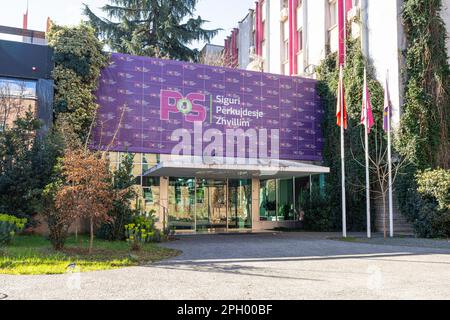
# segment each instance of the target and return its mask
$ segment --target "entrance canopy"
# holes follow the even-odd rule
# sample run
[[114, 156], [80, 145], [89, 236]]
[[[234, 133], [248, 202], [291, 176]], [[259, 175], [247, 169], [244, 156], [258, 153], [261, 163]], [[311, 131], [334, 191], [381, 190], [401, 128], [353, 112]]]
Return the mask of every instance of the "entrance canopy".
[[163, 161], [143, 174], [147, 176], [172, 177], [197, 177], [215, 179], [250, 179], [254, 178], [263, 179], [287, 179], [295, 177], [303, 177], [318, 174], [325, 174], [330, 172], [329, 168], [301, 162], [293, 161], [266, 159], [247, 159], [227, 158], [219, 160], [216, 158], [188, 157]]

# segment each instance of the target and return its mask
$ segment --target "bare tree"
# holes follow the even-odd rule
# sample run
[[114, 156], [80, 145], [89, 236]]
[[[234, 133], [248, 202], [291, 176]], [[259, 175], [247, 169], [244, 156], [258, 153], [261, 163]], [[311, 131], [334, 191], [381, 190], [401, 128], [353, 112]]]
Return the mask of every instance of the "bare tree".
[[[103, 142], [104, 128], [106, 123], [112, 119], [101, 120], [98, 114], [98, 109], [97, 109], [93, 118], [91, 122], [90, 128], [88, 134], [84, 143], [84, 150], [87, 151], [91, 140], [93, 131], [93, 127], [96, 126], [100, 128], [100, 132], [98, 134], [99, 139], [98, 144], [93, 147], [99, 150], [103, 149]], [[125, 104], [119, 108], [120, 114], [115, 130], [110, 142], [107, 146], [103, 151], [103, 155], [105, 155], [109, 152], [116, 141], [118, 134], [120, 130], [123, 126], [123, 120], [124, 116], [128, 109], [128, 105]]]
[[[372, 199], [382, 199], [383, 207], [383, 229], [384, 237], [387, 238], [388, 231], [387, 224], [387, 198], [389, 190], [389, 164], [387, 156], [388, 152], [388, 147], [384, 137], [384, 132], [381, 130], [375, 130], [374, 133], [375, 137], [374, 150], [369, 151], [369, 160], [370, 164], [369, 166], [370, 176], [376, 179], [377, 188], [370, 191], [377, 196]], [[393, 155], [392, 168], [392, 186], [394, 191], [395, 182], [402, 170], [408, 163], [408, 157], [401, 158], [399, 155]], [[353, 160], [362, 167], [366, 167], [365, 163], [359, 161], [351, 149], [351, 151]], [[362, 131], [361, 138], [361, 144], [364, 151], [365, 151], [364, 135], [364, 131]], [[355, 185], [363, 190], [366, 188], [365, 183], [359, 182]]]
[[223, 49], [221, 52], [212, 53], [206, 54], [201, 54], [200, 57], [199, 61], [202, 65], [203, 64], [211, 66], [224, 67], [232, 67], [230, 64], [229, 58]]

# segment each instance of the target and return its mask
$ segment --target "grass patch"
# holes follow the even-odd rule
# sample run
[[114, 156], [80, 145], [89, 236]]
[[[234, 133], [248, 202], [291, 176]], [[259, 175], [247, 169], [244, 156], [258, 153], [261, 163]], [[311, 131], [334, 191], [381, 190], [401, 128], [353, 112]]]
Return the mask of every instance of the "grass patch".
[[53, 250], [49, 241], [41, 236], [20, 236], [15, 238], [13, 244], [0, 248], [0, 274], [21, 275], [56, 274], [62, 274], [67, 272], [72, 269], [68, 266], [75, 263], [73, 271], [84, 272], [115, 269], [125, 267], [141, 265], [158, 261], [177, 256], [180, 252], [176, 250], [161, 247], [155, 244], [145, 244], [140, 252], [130, 252], [127, 242], [111, 242], [100, 240], [95, 240], [92, 254], [88, 254], [88, 246], [89, 242], [87, 237], [79, 237], [77, 242], [74, 237], [69, 238], [63, 251], [59, 252]]

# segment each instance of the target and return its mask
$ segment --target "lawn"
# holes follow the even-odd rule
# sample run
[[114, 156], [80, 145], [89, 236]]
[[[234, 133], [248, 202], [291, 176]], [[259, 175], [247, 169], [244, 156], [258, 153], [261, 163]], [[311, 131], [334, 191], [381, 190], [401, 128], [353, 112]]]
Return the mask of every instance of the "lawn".
[[68, 239], [64, 250], [60, 252], [56, 252], [51, 246], [50, 242], [42, 236], [20, 236], [15, 238], [11, 245], [4, 247], [0, 247], [0, 274], [23, 275], [52, 274], [61, 274], [71, 271], [83, 272], [115, 269], [125, 267], [141, 265], [158, 261], [172, 257], [177, 256], [180, 252], [176, 250], [164, 248], [154, 244], [146, 244], [140, 252], [130, 252], [127, 242], [111, 242], [100, 240], [95, 240], [92, 254], [88, 254], [88, 238], [84, 237], [80, 237], [76, 241], [74, 237]]

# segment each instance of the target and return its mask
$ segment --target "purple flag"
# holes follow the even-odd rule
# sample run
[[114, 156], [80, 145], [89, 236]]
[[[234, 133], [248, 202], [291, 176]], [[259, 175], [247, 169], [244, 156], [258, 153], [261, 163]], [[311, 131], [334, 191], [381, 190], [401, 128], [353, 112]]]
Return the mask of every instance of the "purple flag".
[[391, 105], [389, 89], [388, 80], [386, 79], [385, 93], [384, 102], [384, 116], [383, 127], [386, 133], [387, 132], [388, 132], [390, 128], [390, 120], [392, 112], [392, 105]]

